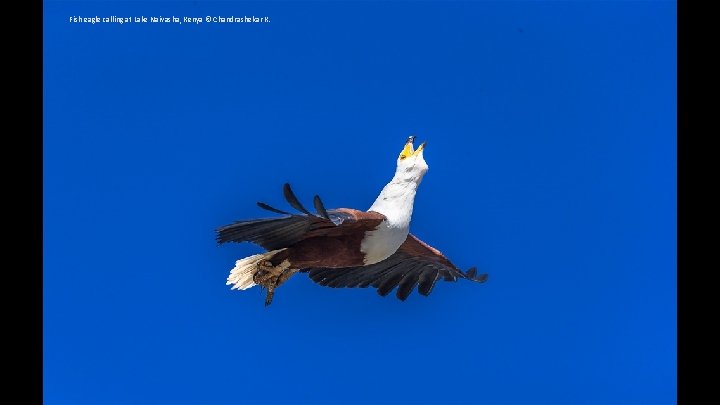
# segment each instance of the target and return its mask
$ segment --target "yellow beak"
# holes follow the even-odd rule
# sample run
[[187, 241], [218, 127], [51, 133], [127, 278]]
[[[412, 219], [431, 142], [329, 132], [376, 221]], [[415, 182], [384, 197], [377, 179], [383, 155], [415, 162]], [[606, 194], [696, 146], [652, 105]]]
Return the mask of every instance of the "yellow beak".
[[421, 152], [424, 148], [427, 142], [424, 142], [415, 150], [413, 146], [414, 141], [416, 136], [409, 136], [404, 147], [400, 154], [399, 158], [404, 159], [410, 156], [416, 155]]

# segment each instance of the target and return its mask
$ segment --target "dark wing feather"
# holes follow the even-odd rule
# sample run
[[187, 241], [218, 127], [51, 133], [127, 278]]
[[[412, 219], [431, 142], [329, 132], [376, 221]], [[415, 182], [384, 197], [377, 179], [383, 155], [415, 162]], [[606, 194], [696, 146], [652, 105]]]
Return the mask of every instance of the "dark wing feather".
[[435, 269], [431, 267], [426, 269], [419, 275], [418, 280], [419, 284], [418, 288], [418, 292], [424, 296], [428, 296], [431, 292], [438, 278], [439, 272]]
[[314, 223], [310, 218], [303, 216], [290, 216], [280, 218], [260, 219], [245, 221], [240, 221], [221, 227], [216, 230], [217, 234], [216, 238], [218, 243], [237, 242], [251, 242], [259, 245], [268, 250], [273, 250], [286, 247], [303, 239], [303, 236], [308, 233]]
[[261, 202], [257, 202], [257, 205], [261, 208], [266, 210], [272, 212], [285, 215], [292, 215], [291, 213], [284, 211], [278, 209], [268, 205], [268, 204]]
[[394, 271], [386, 275], [379, 283], [375, 283], [374, 287], [377, 286], [377, 291], [380, 296], [385, 296], [391, 292], [399, 283], [405, 275], [403, 272]]
[[324, 218], [330, 220], [330, 218], [324, 205], [322, 201], [318, 195], [315, 195], [313, 202], [317, 212]]
[[286, 199], [292, 207], [301, 212], [309, 216], [313, 216], [299, 201], [289, 185], [289, 183], [285, 183], [283, 189], [284, 195]]
[[441, 252], [416, 238], [411, 233], [395, 254], [385, 260], [378, 263], [366, 266], [345, 268], [321, 268], [303, 269], [313, 281], [324, 286], [339, 288], [350, 288], [354, 287], [365, 288], [369, 286], [376, 288], [379, 295], [384, 296], [388, 294], [397, 287], [396, 297], [404, 301], [416, 286], [419, 293], [426, 296], [430, 294], [437, 280], [441, 278], [446, 281], [455, 281], [461, 278], [483, 283], [487, 278], [487, 274], [476, 276], [477, 270], [472, 268], [465, 273], [452, 264]]
[[403, 278], [398, 285], [398, 289], [396, 295], [400, 300], [404, 301], [409, 295], [413, 290], [418, 283], [419, 279], [419, 273], [423, 270], [413, 269], [405, 274]]
[[289, 204], [304, 214], [293, 214], [283, 211], [261, 202], [256, 203], [261, 208], [273, 212], [286, 215], [278, 218], [270, 218], [241, 221], [220, 227], [216, 230], [217, 234], [216, 239], [219, 244], [230, 242], [251, 242], [259, 245], [268, 250], [273, 250], [287, 247], [307, 238], [324, 234], [331, 235], [335, 232], [343, 232], [344, 226], [353, 226], [370, 230], [375, 228], [385, 217], [377, 213], [367, 213], [350, 209], [344, 209], [326, 210], [319, 197], [315, 197], [314, 204], [320, 215], [310, 214], [297, 199], [290, 186], [286, 183], [283, 188], [283, 193]]

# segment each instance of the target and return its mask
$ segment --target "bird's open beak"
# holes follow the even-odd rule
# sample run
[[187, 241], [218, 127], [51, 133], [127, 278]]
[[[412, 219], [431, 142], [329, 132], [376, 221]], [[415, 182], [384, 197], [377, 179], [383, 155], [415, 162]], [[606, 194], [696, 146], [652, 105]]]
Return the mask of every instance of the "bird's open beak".
[[424, 142], [415, 150], [413, 144], [416, 136], [410, 136], [407, 140], [404, 148], [401, 152], [400, 157], [402, 159], [419, 154], [424, 148], [427, 142]]

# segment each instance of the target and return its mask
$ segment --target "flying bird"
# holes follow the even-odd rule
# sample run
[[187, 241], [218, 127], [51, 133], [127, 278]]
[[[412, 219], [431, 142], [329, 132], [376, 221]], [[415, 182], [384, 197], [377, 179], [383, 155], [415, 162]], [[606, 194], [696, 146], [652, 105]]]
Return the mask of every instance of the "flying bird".
[[430, 294], [437, 280], [454, 281], [461, 278], [477, 282], [486, 282], [487, 274], [478, 275], [475, 266], [464, 272], [451, 263], [440, 251], [425, 243], [409, 232], [409, 228], [417, 189], [428, 168], [423, 156], [425, 142], [414, 149], [415, 136], [409, 136], [397, 160], [397, 167], [392, 179], [383, 189], [368, 211], [346, 208], [326, 209], [319, 196], [314, 196], [313, 203], [316, 213], [312, 213], [303, 206], [287, 183], [283, 187], [284, 198], [298, 213], [289, 213], [258, 201], [259, 208], [281, 215], [280, 217], [240, 221], [218, 228], [216, 240], [220, 244], [231, 242], [253, 242], [268, 251], [238, 260], [227, 279], [227, 285], [232, 285], [232, 289], [244, 290], [257, 285], [267, 290], [265, 305], [271, 305], [275, 290], [297, 272], [307, 273], [311, 280], [323, 286], [334, 287], [375, 287], [380, 296], [386, 296], [397, 287], [396, 297], [404, 301], [417, 285], [418, 292], [425, 296]]

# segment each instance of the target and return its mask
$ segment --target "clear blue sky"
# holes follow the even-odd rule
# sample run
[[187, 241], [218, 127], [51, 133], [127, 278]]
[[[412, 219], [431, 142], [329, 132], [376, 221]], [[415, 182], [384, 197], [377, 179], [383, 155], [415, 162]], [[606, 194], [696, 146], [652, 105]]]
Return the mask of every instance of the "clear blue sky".
[[[44, 396], [47, 404], [673, 404], [676, 394], [676, 3], [667, 1], [555, 2], [266, 2], [44, 2]], [[231, 291], [224, 281], [236, 259], [261, 251], [251, 244], [215, 246], [214, 229], [231, 221], [267, 215], [254, 205], [258, 199], [283, 208], [281, 185], [288, 180], [305, 203], [319, 193], [328, 207], [367, 208], [392, 175], [397, 154], [410, 133], [429, 141], [425, 156], [430, 168], [419, 190], [411, 230], [465, 269], [474, 265], [491, 276], [486, 284], [438, 283], [429, 298], [413, 293], [407, 301], [379, 297], [373, 289], [324, 289], [300, 274], [281, 287], [268, 309], [259, 290]], [[69, 16], [268, 15], [271, 22], [264, 25], [72, 24]]]

